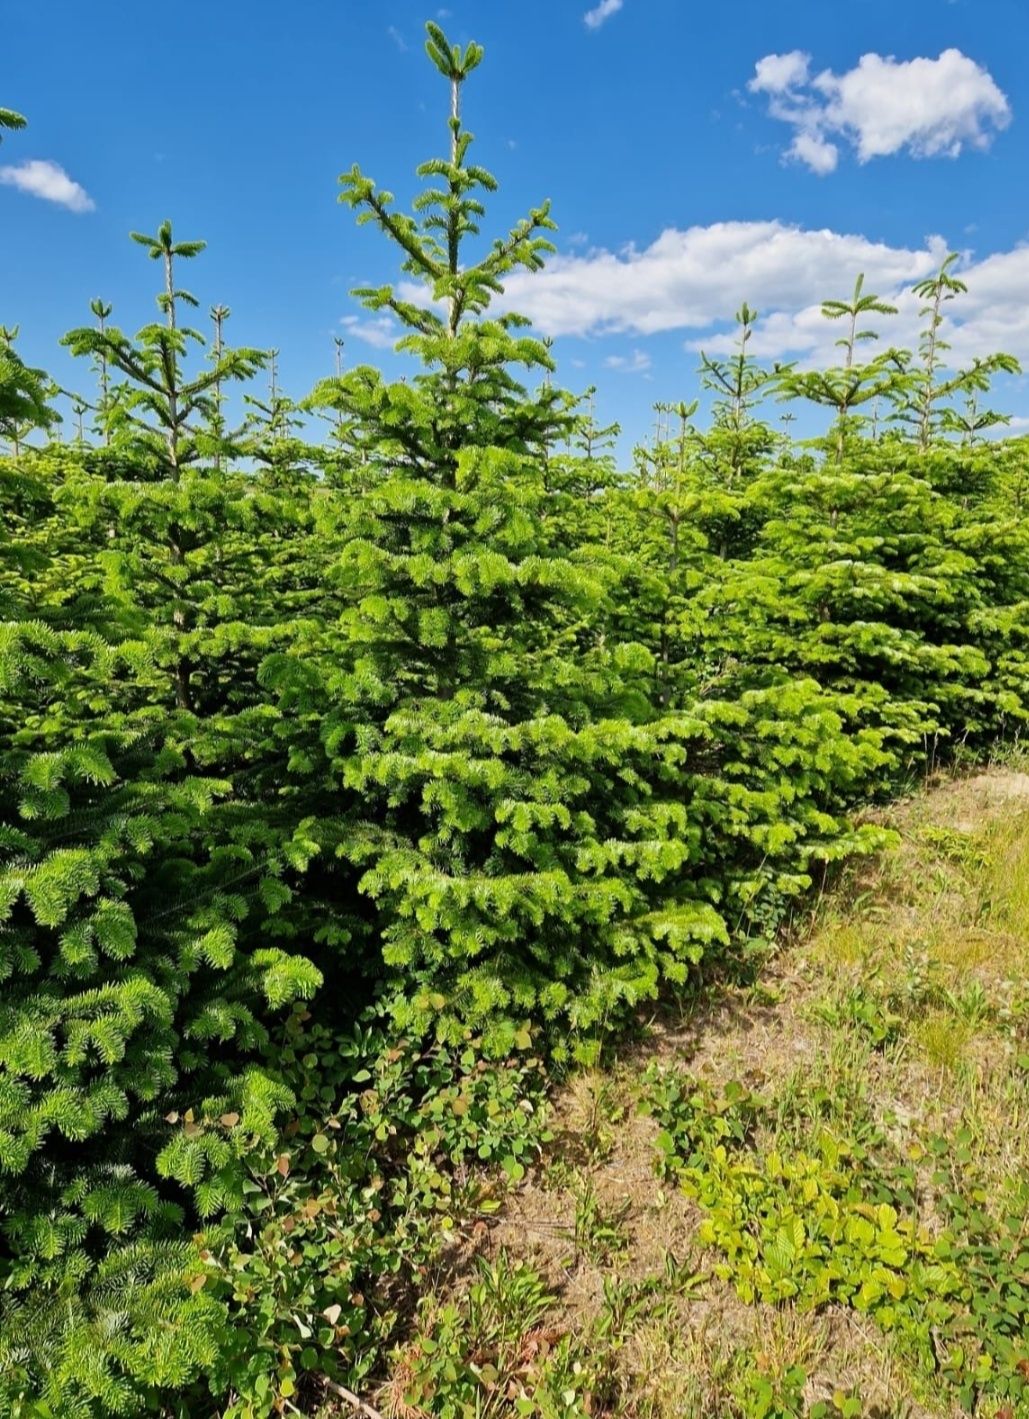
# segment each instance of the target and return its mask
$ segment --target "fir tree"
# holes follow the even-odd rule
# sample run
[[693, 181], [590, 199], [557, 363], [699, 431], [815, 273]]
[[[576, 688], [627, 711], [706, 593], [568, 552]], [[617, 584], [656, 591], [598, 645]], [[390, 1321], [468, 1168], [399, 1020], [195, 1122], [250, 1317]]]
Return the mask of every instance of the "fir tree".
[[[154, 1387], [185, 1382], [210, 1351], [211, 1303], [190, 1296], [189, 1213], [208, 1215], [239, 1194], [239, 1152], [273, 1133], [274, 1115], [291, 1097], [258, 1058], [276, 1011], [315, 990], [320, 972], [293, 945], [305, 922], [276, 920], [317, 846], [275, 802], [284, 752], [262, 707], [257, 675], [268, 651], [296, 637], [296, 617], [322, 595], [296, 565], [307, 510], [286, 499], [254, 496], [247, 475], [206, 469], [194, 429], [216, 378], [245, 378], [260, 362], [253, 352], [224, 352], [216, 367], [190, 378], [182, 364], [191, 333], [177, 325], [173, 259], [196, 250], [163, 229], [151, 252], [165, 259], [164, 322], [143, 328], [135, 343], [110, 326], [73, 331], [68, 342], [79, 355], [105, 358], [125, 378], [124, 421], [107, 450], [49, 450], [33, 458], [42, 523], [31, 549], [31, 603], [14, 578], [8, 601], [16, 613], [0, 638], [0, 848], [0, 1163], [7, 1256], [0, 1268], [6, 1303], [0, 1328], [57, 1412], [139, 1412]], [[192, 1123], [233, 1110], [239, 1131], [202, 1132]], [[161, 1354], [154, 1348], [154, 1328], [171, 1337]], [[15, 507], [33, 509], [23, 488]]]
[[714, 360], [701, 352], [701, 385], [714, 394], [713, 427], [704, 441], [705, 450], [720, 471], [718, 475], [723, 485], [730, 489], [755, 466], [769, 450], [769, 434], [766, 426], [753, 418], [753, 411], [772, 379], [771, 373], [758, 364], [748, 350], [759, 314], [745, 302], [735, 315], [738, 329], [736, 354], [726, 360]]
[[278, 379], [278, 350], [273, 349], [266, 354], [269, 375], [268, 390], [265, 400], [249, 392], [243, 396], [247, 414], [241, 433], [241, 446], [267, 470], [267, 479], [273, 484], [288, 484], [293, 478], [306, 476], [304, 471], [308, 450], [297, 432], [304, 425], [297, 404], [282, 392]]
[[[979, 396], [988, 390], [994, 376], [999, 373], [1018, 373], [1020, 368], [1015, 358], [1002, 353], [976, 358], [971, 366], [947, 377], [943, 375], [949, 346], [941, 332], [945, 320], [944, 307], [967, 291], [967, 286], [952, 270], [960, 255], [953, 251], [945, 259], [936, 273], [914, 287], [914, 294], [924, 303], [918, 312], [927, 322], [919, 341], [920, 370], [895, 417], [913, 427], [918, 447], [923, 451], [929, 450], [940, 432], [958, 433], [962, 442], [969, 446], [983, 430], [1006, 421], [1005, 417], [992, 411], [979, 409]], [[961, 402], [958, 409], [950, 402], [956, 395]]]
[[941, 411], [939, 423], [942, 431], [956, 434], [960, 443], [970, 448], [985, 431], [1010, 423], [1010, 415], [982, 406], [981, 396], [990, 390], [997, 373], [1021, 374], [1021, 365], [1014, 357], [1003, 353], [996, 353], [990, 356], [974, 358], [970, 366], [948, 382], [941, 394], [957, 394], [961, 396], [958, 407], [948, 406]]
[[392, 312], [403, 329], [400, 347], [422, 363], [410, 381], [389, 384], [367, 367], [349, 371], [320, 391], [348, 420], [351, 456], [368, 470], [365, 494], [339, 510], [337, 584], [346, 601], [339, 644], [300, 648], [275, 669], [280, 691], [298, 705], [301, 725], [320, 726], [320, 750], [308, 729], [303, 750], [340, 789], [348, 823], [338, 850], [357, 869], [360, 891], [376, 905], [385, 993], [401, 1026], [433, 1026], [444, 1039], [459, 1039], [469, 1023], [485, 1030], [489, 1050], [506, 1051], [528, 1017], [563, 1019], [578, 1033], [655, 989], [662, 976], [680, 977], [725, 926], [680, 872], [691, 851], [669, 775], [687, 724], [658, 728], [650, 653], [606, 634], [621, 568], [594, 549], [575, 557], [550, 540], [547, 452], [568, 424], [567, 399], [544, 380], [530, 393], [514, 371], [548, 369], [548, 350], [514, 314], [493, 315], [489, 307], [509, 271], [539, 267], [552, 223], [545, 203], [504, 237], [472, 251], [493, 177], [470, 159], [471, 135], [462, 124], [461, 90], [483, 55], [475, 43], [462, 50], [429, 24], [427, 51], [449, 90], [449, 152], [418, 169], [429, 184], [408, 216], [356, 166], [343, 177], [343, 200], [398, 247], [403, 271], [425, 285], [424, 305], [386, 286], [357, 293], [371, 310]]
[[[204, 250], [205, 242], [174, 242], [170, 222], [164, 222], [154, 238], [133, 232], [133, 239], [146, 248], [150, 257], [163, 263], [164, 287], [157, 299], [166, 323], [144, 326], [133, 343], [116, 328], [105, 324], [73, 330], [64, 339], [74, 354], [89, 356], [119, 371], [127, 381], [120, 394], [121, 428], [119, 441], [152, 468], [156, 492], [164, 482], [177, 488], [188, 468], [202, 457], [204, 446], [200, 424], [211, 416], [215, 393], [225, 381], [250, 379], [264, 359], [254, 350], [225, 351], [213, 368], [188, 377], [183, 366], [189, 345], [204, 343], [198, 332], [178, 324], [178, 304], [197, 305], [193, 295], [175, 286], [175, 260], [192, 258]], [[181, 498], [156, 495], [151, 506], [165, 535], [161, 555], [168, 558], [170, 584], [180, 587], [170, 606], [171, 625], [163, 658], [169, 662], [177, 707], [188, 712], [194, 708], [193, 665], [188, 645], [194, 624], [188, 589], [191, 555], [198, 551], [196, 532], [187, 516], [180, 516], [191, 497], [188, 488]]]
[[935, 404], [947, 391], [945, 387], [937, 385], [937, 374], [945, 351], [949, 348], [940, 333], [944, 321], [943, 306], [968, 289], [964, 283], [952, 273], [959, 254], [951, 251], [934, 276], [916, 285], [913, 292], [925, 303], [920, 310], [920, 315], [928, 318], [928, 323], [922, 335], [919, 348], [923, 369], [914, 405], [917, 422], [917, 438], [920, 449], [927, 449], [933, 436], [933, 413]]
[[[105, 446], [110, 446], [115, 418], [115, 400], [112, 389], [110, 374], [110, 363], [106, 350], [101, 349], [94, 358], [94, 366], [96, 371], [98, 388], [98, 396], [95, 408], [97, 416], [97, 427], [102, 436]], [[90, 301], [90, 310], [96, 318], [98, 331], [101, 335], [106, 332], [107, 322], [113, 312], [113, 306], [99, 298]]]
[[854, 411], [872, 402], [899, 399], [906, 393], [909, 383], [906, 371], [906, 360], [900, 352], [888, 348], [865, 363], [856, 361], [861, 342], [877, 341], [878, 332], [859, 328], [863, 316], [871, 314], [896, 315], [896, 308], [877, 295], [864, 292], [864, 274], [858, 274], [851, 300], [831, 299], [822, 303], [822, 314], [827, 320], [845, 320], [847, 333], [835, 343], [844, 353], [842, 364], [829, 370], [796, 371], [790, 367], [779, 372], [775, 383], [780, 397], [788, 399], [803, 398], [833, 410], [836, 415], [832, 443], [836, 463], [843, 460], [848, 435], [856, 428]]

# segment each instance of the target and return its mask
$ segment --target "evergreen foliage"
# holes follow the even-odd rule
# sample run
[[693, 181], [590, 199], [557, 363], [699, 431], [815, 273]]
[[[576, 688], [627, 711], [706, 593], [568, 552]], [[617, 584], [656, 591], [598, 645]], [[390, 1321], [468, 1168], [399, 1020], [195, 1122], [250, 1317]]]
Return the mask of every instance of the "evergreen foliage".
[[[0, 130], [15, 131], [22, 129], [28, 124], [24, 116], [13, 110], [0, 106]], [[0, 141], [2, 141], [2, 131], [0, 131]]]
[[[127, 335], [102, 299], [65, 341], [96, 378], [69, 441], [56, 440], [53, 386], [0, 338], [0, 614], [0, 1396], [0, 1416], [220, 1412], [243, 1419], [279, 1411], [310, 1375], [366, 1376], [396, 1321], [396, 1291], [440, 1244], [432, 1219], [470, 1201], [469, 1160], [522, 1168], [542, 1063], [595, 1058], [603, 1036], [664, 989], [681, 989], [772, 933], [824, 864], [883, 841], [855, 812], [947, 753], [983, 751], [1020, 732], [1029, 710], [1029, 546], [1025, 442], [980, 438], [999, 419], [982, 398], [1012, 358], [994, 354], [953, 375], [946, 368], [945, 309], [963, 290], [954, 256], [917, 289], [926, 325], [918, 354], [876, 346], [865, 321], [894, 309], [862, 286], [823, 309], [844, 331], [833, 369], [762, 368], [751, 353], [756, 313], [743, 303], [735, 355], [701, 360], [701, 386], [714, 400], [709, 428], [689, 401], [659, 408], [657, 437], [621, 473], [592, 405], [557, 388], [549, 344], [496, 302], [507, 276], [543, 265], [553, 224], [547, 203], [492, 241], [481, 232], [495, 179], [473, 160], [461, 100], [482, 48], [455, 46], [431, 23], [426, 52], [448, 89], [447, 148], [417, 169], [424, 184], [409, 213], [355, 165], [341, 178], [341, 201], [392, 245], [406, 283], [357, 291], [367, 310], [391, 318], [415, 372], [401, 381], [344, 361], [302, 402], [280, 389], [276, 354], [226, 344], [227, 307], [210, 307], [211, 341], [183, 320], [198, 305], [177, 274], [204, 242], [132, 233], [159, 269], [158, 319]], [[810, 402], [832, 419], [824, 437], [795, 444], [765, 418], [769, 398]], [[328, 443], [313, 443], [309, 412], [327, 420]], [[246, 412], [236, 428], [229, 417], [233, 387]]]
[[57, 422], [59, 417], [50, 402], [55, 393], [44, 371], [26, 366], [13, 347], [18, 334], [17, 328], [0, 327], [0, 436], [17, 454], [21, 442], [27, 434], [36, 429], [47, 429]]

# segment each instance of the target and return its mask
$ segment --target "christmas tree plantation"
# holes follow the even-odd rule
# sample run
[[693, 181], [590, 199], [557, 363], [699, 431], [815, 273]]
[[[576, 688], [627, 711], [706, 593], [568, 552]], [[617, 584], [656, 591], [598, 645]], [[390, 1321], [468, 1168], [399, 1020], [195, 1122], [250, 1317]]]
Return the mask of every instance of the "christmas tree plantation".
[[[942, 758], [989, 753], [1018, 735], [1029, 711], [1029, 545], [1025, 443], [981, 437], [999, 418], [982, 401], [1003, 354], [947, 371], [944, 306], [963, 292], [952, 257], [918, 290], [927, 327], [919, 351], [863, 355], [869, 314], [888, 321], [893, 307], [862, 288], [824, 308], [844, 332], [837, 368], [764, 370], [749, 353], [756, 313], [742, 306], [737, 355], [701, 363], [714, 420], [698, 429], [695, 403], [661, 409], [658, 437], [620, 471], [589, 405], [557, 387], [549, 345], [498, 301], [506, 276], [543, 265], [553, 224], [546, 203], [495, 239], [482, 234], [494, 178], [474, 160], [462, 102], [482, 48], [455, 46], [431, 23], [426, 49], [446, 91], [446, 141], [409, 213], [356, 166], [343, 175], [341, 201], [394, 248], [403, 282], [356, 292], [368, 310], [394, 319], [411, 373], [392, 383], [373, 367], [339, 368], [297, 404], [279, 388], [276, 355], [227, 343], [228, 308], [214, 305], [205, 335], [180, 273], [204, 248], [161, 227], [134, 237], [159, 272], [158, 318], [129, 335], [102, 299], [65, 341], [96, 383], [62, 430], [49, 380], [18, 357], [14, 330], [0, 339], [0, 782], [0, 1415], [278, 1414], [374, 1376], [418, 1278], [498, 1169], [517, 1179], [536, 1142], [548, 1072], [586, 1059], [663, 992], [689, 992], [765, 943], [826, 864], [883, 842], [857, 814]], [[766, 417], [773, 399], [804, 400], [827, 411], [826, 436], [797, 445]], [[247, 411], [236, 428], [227, 414], [237, 385]]]

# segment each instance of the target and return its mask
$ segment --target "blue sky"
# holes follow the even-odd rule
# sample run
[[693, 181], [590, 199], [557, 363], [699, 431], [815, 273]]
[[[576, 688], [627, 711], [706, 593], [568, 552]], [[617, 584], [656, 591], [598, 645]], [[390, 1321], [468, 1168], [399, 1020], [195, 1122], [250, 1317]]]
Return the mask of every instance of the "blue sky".
[[[893, 294], [927, 273], [947, 247], [962, 249], [970, 295], [954, 312], [955, 358], [1003, 347], [1029, 362], [1029, 211], [1026, 204], [1029, 10], [1023, 0], [738, 0], [731, 6], [667, 0], [452, 0], [443, 22], [454, 40], [480, 39], [488, 54], [467, 89], [465, 115], [477, 138], [476, 155], [502, 182], [486, 230], [500, 229], [544, 196], [553, 199], [559, 255], [546, 276], [513, 282], [508, 295], [554, 335], [563, 383], [574, 388], [596, 383], [601, 416], [622, 422], [626, 444], [649, 428], [653, 401], [693, 397], [698, 347], [719, 349], [734, 308], [745, 298], [764, 315], [756, 344], [769, 358], [815, 358], [827, 349], [816, 306], [821, 297], [845, 294], [861, 268], [871, 289]], [[162, 9], [96, 0], [8, 7], [0, 63], [0, 104], [25, 113], [30, 127], [7, 135], [0, 150], [0, 322], [21, 325], [20, 352], [67, 384], [89, 389], [89, 374], [58, 349], [62, 331], [88, 319], [88, 299], [102, 294], [129, 329], [150, 319], [156, 269], [126, 235], [171, 217], [179, 236], [209, 241], [185, 282], [202, 304], [228, 303], [234, 342], [279, 348], [282, 383], [297, 398], [332, 367], [332, 334], [344, 334], [349, 358], [403, 367], [383, 344], [390, 337], [347, 296], [351, 285], [395, 276], [392, 253], [337, 203], [337, 175], [355, 161], [402, 197], [414, 191], [413, 166], [444, 143], [442, 84], [422, 55], [422, 24], [437, 8], [408, 0], [227, 0]], [[1001, 401], [1029, 425], [1029, 382], [1010, 381]], [[914, 339], [914, 311], [907, 300], [890, 340]]]

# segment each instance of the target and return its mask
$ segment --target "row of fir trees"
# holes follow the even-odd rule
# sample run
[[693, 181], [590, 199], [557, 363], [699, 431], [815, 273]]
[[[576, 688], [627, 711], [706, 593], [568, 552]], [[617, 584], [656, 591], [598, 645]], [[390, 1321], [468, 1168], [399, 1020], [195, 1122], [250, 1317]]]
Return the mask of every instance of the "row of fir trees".
[[[591, 409], [554, 383], [549, 345], [496, 301], [508, 274], [542, 266], [553, 224], [546, 204], [492, 242], [479, 237], [492, 176], [474, 162], [460, 98], [483, 50], [455, 47], [431, 24], [427, 50], [450, 92], [446, 151], [418, 168], [425, 187], [409, 214], [356, 166], [343, 176], [341, 200], [396, 248], [406, 282], [357, 292], [366, 307], [396, 320], [414, 373], [394, 383], [368, 365], [336, 370], [299, 406], [280, 390], [273, 353], [231, 347], [221, 305], [203, 336], [182, 275], [204, 243], [133, 233], [159, 275], [156, 319], [129, 334], [102, 300], [64, 343], [95, 371], [95, 393], [58, 424], [53, 383], [18, 357], [15, 330], [0, 331], [0, 987], [0, 1416], [277, 1414], [293, 1396], [367, 1375], [431, 1240], [420, 1221], [471, 1160], [510, 1154], [538, 1069], [585, 1057], [641, 1004], [752, 951], [825, 864], [880, 841], [853, 813], [939, 758], [1017, 738], [1029, 710], [1029, 460], [1024, 441], [988, 439], [990, 378], [1015, 366], [1005, 355], [948, 368], [945, 314], [963, 290], [954, 256], [918, 288], [925, 334], [913, 353], [869, 344], [870, 324], [893, 309], [862, 286], [823, 307], [842, 335], [831, 369], [763, 368], [750, 354], [756, 313], [742, 306], [735, 355], [701, 362], [714, 413], [702, 429], [693, 403], [661, 408], [657, 437], [621, 472]], [[794, 443], [768, 407], [803, 400], [826, 410], [826, 436]]]

